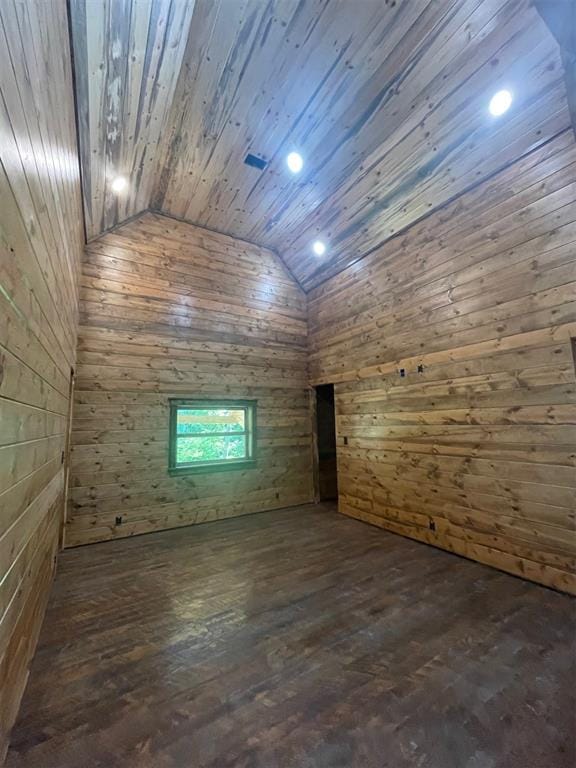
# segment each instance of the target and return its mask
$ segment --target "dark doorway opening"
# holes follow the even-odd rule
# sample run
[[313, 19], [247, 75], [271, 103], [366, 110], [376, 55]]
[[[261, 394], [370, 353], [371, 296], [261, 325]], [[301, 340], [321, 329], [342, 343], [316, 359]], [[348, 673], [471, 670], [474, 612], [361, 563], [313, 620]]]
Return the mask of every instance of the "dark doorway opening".
[[316, 387], [316, 420], [318, 455], [319, 483], [319, 495], [320, 501], [338, 499], [336, 448], [336, 432], [334, 386], [330, 383]]

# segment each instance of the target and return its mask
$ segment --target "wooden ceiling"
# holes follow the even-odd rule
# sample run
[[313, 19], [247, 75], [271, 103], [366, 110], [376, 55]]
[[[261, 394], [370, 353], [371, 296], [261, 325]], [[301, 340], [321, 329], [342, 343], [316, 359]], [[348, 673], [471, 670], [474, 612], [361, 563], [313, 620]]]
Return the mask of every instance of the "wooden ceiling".
[[[530, 0], [195, 0], [71, 0], [71, 7], [87, 232], [91, 237], [148, 208], [275, 249], [305, 289], [311, 288], [475, 184], [571, 126], [559, 47]], [[515, 93], [510, 112], [496, 120], [487, 112], [491, 95], [504, 86]], [[285, 155], [295, 148], [306, 158], [301, 175], [292, 177], [285, 166]], [[115, 175], [125, 175], [130, 183], [128, 194], [118, 197], [109, 188]], [[264, 172], [243, 164], [248, 151], [269, 161]], [[311, 242], [319, 236], [330, 245], [322, 259], [311, 253]]]

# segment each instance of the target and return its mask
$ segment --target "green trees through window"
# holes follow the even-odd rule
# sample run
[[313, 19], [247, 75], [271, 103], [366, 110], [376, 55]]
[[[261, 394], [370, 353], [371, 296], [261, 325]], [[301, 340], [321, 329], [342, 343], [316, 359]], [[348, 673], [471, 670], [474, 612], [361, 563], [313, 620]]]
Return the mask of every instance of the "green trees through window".
[[170, 400], [170, 467], [171, 471], [225, 466], [229, 468], [247, 465], [254, 462], [255, 428], [255, 401], [202, 401]]

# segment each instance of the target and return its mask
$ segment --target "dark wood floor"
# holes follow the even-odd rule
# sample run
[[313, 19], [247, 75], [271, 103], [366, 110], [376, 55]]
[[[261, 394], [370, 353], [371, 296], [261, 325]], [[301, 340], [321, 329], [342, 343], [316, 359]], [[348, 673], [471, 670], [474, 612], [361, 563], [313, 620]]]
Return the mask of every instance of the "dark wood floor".
[[328, 506], [276, 512], [64, 551], [8, 761], [10, 768], [481, 768], [574, 768], [576, 763], [573, 647], [576, 603], [572, 598], [338, 515]]

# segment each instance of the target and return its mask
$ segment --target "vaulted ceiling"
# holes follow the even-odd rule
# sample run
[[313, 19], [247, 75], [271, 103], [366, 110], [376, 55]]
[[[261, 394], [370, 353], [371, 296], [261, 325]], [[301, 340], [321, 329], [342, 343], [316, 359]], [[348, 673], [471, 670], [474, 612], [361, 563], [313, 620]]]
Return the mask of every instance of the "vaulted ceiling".
[[[71, 0], [71, 9], [84, 198], [89, 238], [148, 208], [275, 249], [306, 290], [366, 254], [416, 220], [571, 126], [558, 45], [529, 0], [195, 0]], [[491, 95], [502, 87], [514, 93], [512, 109], [498, 119], [487, 110]], [[286, 169], [285, 156], [294, 149], [305, 157], [304, 171], [295, 177]], [[117, 175], [125, 175], [130, 184], [125, 195], [115, 195], [110, 184]], [[243, 163], [248, 151], [269, 162], [262, 172]], [[311, 242], [319, 236], [330, 245], [322, 259], [312, 253]]]

